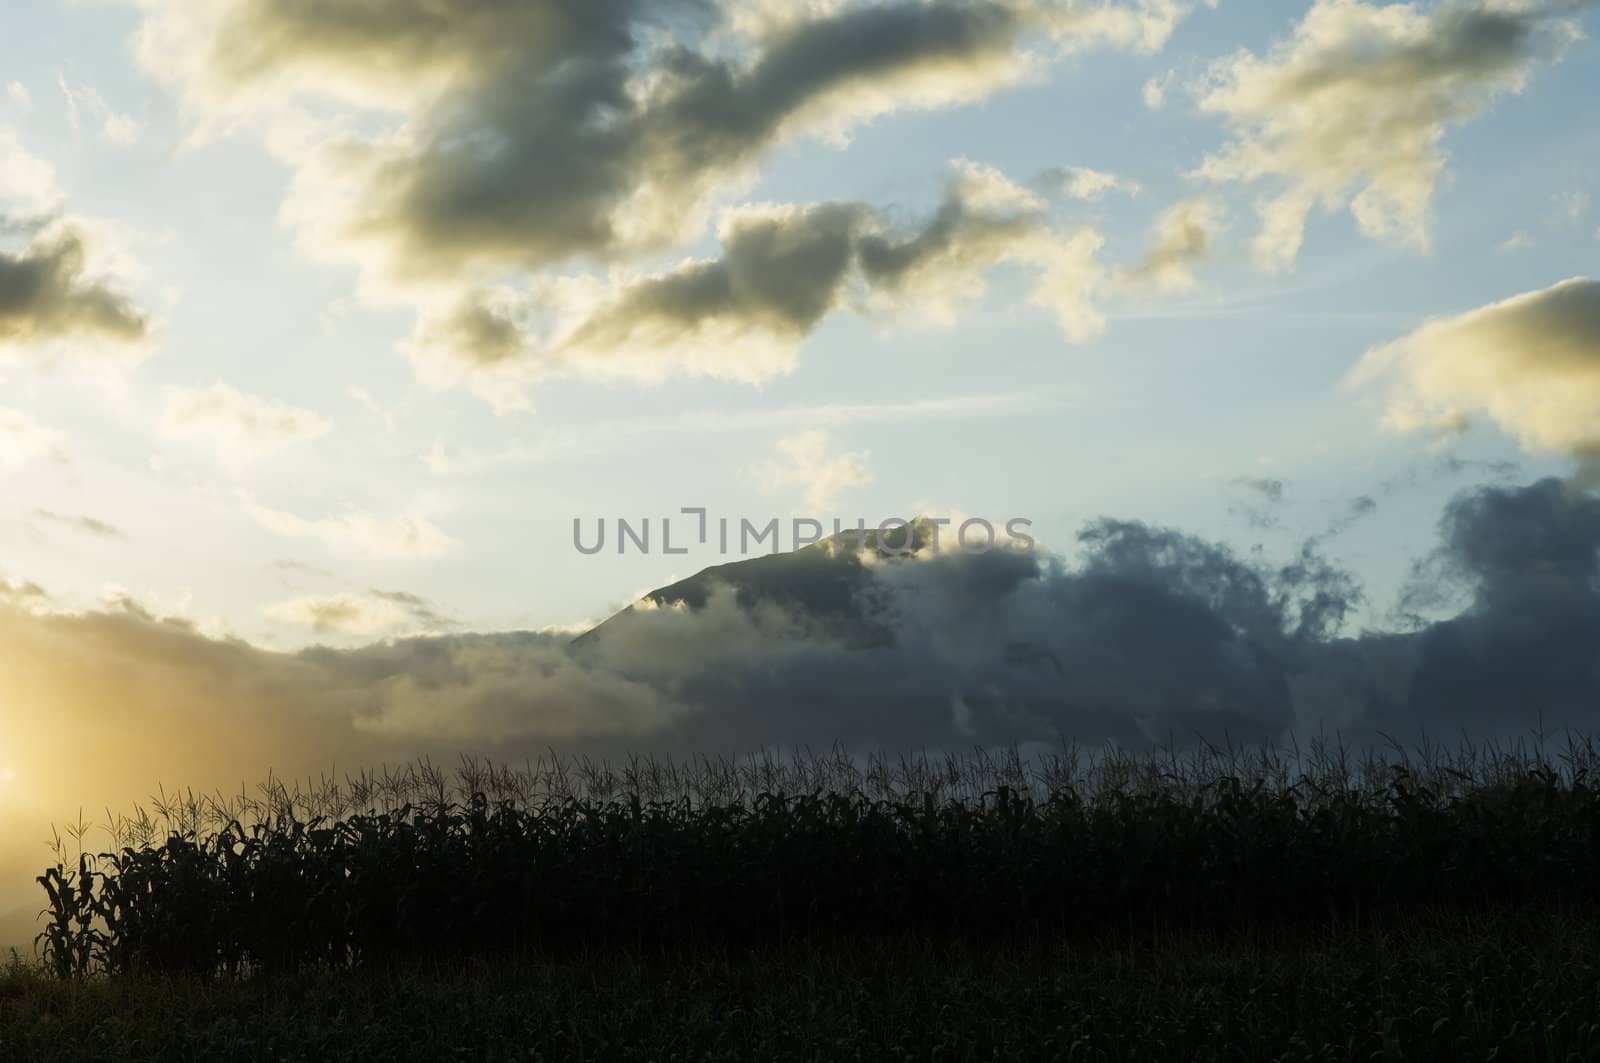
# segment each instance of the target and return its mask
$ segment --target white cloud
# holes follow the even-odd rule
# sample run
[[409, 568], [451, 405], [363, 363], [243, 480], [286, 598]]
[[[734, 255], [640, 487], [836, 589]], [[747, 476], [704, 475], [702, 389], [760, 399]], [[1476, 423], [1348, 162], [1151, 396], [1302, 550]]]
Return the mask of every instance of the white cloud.
[[63, 462], [66, 457], [64, 436], [59, 432], [42, 425], [30, 415], [16, 410], [0, 407], [0, 470], [15, 470], [38, 461]]
[[8, 210], [31, 215], [45, 215], [58, 208], [62, 198], [54, 167], [48, 162], [28, 151], [15, 130], [0, 124], [0, 217]]
[[840, 494], [851, 488], [871, 484], [873, 476], [867, 465], [871, 454], [867, 452], [840, 452], [827, 432], [812, 430], [784, 436], [777, 443], [778, 456], [773, 460], [754, 466], [750, 470], [764, 490], [770, 492], [798, 488], [813, 513], [824, 513], [830, 510]]
[[1570, 452], [1586, 457], [1600, 454], [1600, 281], [1577, 277], [1543, 290], [1528, 292], [1457, 316], [1432, 320], [1408, 336], [1370, 351], [1350, 376], [1353, 385], [1387, 384], [1390, 394], [1385, 424], [1393, 430], [1459, 432], [1472, 414], [1483, 413], [1532, 452]]
[[1165, 105], [1167, 93], [1176, 77], [1176, 71], [1170, 69], [1162, 75], [1148, 79], [1143, 85], [1141, 91], [1141, 96], [1146, 107], [1151, 110], [1161, 110]]
[[237, 466], [267, 458], [292, 445], [318, 438], [330, 430], [331, 422], [317, 414], [276, 401], [244, 394], [220, 381], [207, 389], [167, 388], [161, 431], [170, 438], [198, 438], [212, 444], [223, 463]]
[[1534, 242], [1531, 236], [1524, 230], [1518, 230], [1500, 244], [1499, 249], [1502, 253], [1515, 253], [1531, 248]]
[[1066, 167], [1048, 171], [1041, 180], [1070, 198], [1094, 202], [1110, 192], [1122, 191], [1130, 195], [1137, 195], [1142, 188], [1137, 181], [1106, 172], [1084, 167]]
[[1555, 205], [1562, 220], [1575, 228], [1579, 226], [1590, 209], [1591, 198], [1587, 191], [1579, 189], [1559, 194], [1555, 197]]
[[282, 537], [318, 542], [332, 549], [375, 560], [433, 560], [452, 554], [461, 544], [425, 518], [417, 515], [386, 517], [355, 511], [317, 519], [308, 519], [289, 512], [264, 507], [247, 498], [245, 509], [262, 528]]
[[1257, 264], [1267, 270], [1285, 270], [1295, 262], [1311, 209], [1348, 210], [1364, 235], [1425, 251], [1430, 245], [1432, 193], [1447, 160], [1441, 144], [1446, 128], [1478, 116], [1498, 97], [1523, 90], [1538, 64], [1559, 58], [1580, 33], [1571, 4], [1503, 3], [1492, 0], [1440, 4], [1425, 10], [1414, 3], [1377, 4], [1358, 0], [1317, 0], [1291, 35], [1263, 58], [1243, 50], [1216, 64], [1198, 90], [1200, 110], [1224, 117], [1235, 137], [1220, 153], [1206, 158], [1198, 173], [1215, 181], [1275, 184], [1276, 190], [1260, 205], [1261, 229], [1253, 248]]
[[1164, 292], [1184, 292], [1192, 290], [1197, 284], [1192, 267], [1210, 256], [1217, 234], [1225, 226], [1225, 211], [1221, 203], [1209, 197], [1197, 197], [1179, 202], [1164, 212], [1157, 220], [1150, 245], [1141, 262], [1122, 276], [1124, 284], [1149, 286]]
[[99, 135], [105, 142], [119, 146], [130, 146], [138, 142], [144, 131], [143, 123], [132, 116], [116, 111], [97, 90], [89, 86], [69, 84], [63, 75], [58, 73], [57, 82], [66, 102], [69, 123], [75, 134], [81, 132], [84, 117], [99, 123]]
[[13, 80], [6, 85], [6, 93], [9, 100], [19, 109], [26, 111], [32, 108], [33, 101], [31, 93], [24, 83]]

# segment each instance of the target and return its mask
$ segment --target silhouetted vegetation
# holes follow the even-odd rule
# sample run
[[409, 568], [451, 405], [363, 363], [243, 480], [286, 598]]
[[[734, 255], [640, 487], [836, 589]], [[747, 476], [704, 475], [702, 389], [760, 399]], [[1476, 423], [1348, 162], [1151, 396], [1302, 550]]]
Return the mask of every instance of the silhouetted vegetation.
[[731, 955], [784, 948], [870, 948], [908, 942], [973, 946], [1026, 941], [1074, 945], [1241, 932], [1287, 934], [1390, 924], [1398, 917], [1558, 907], [1585, 917], [1595, 906], [1600, 857], [1600, 749], [1574, 738], [1558, 756], [1525, 747], [1398, 750], [1356, 758], [1335, 747], [1155, 755], [1058, 753], [856, 762], [842, 754], [693, 763], [638, 759], [620, 767], [556, 758], [515, 770], [466, 761], [450, 775], [428, 765], [293, 788], [270, 782], [255, 795], [167, 798], [110, 824], [113, 846], [63, 861], [41, 878], [51, 906], [41, 954], [55, 975], [149, 973], [209, 976], [492, 958]]
[[1060, 954], [1028, 946], [946, 950], [911, 944], [792, 951], [763, 957], [595, 957], [574, 961], [499, 960], [372, 969], [317, 970], [248, 979], [137, 976], [66, 982], [0, 966], [0, 1058], [65, 1063], [339, 1063], [374, 1060], [670, 1061], [1106, 1061], [1200, 1063], [1227, 1061], [1562, 1061], [1600, 1059], [1600, 922], [1537, 912], [1466, 918], [1424, 916], [1390, 930], [1340, 930], [1285, 938], [1191, 938]]

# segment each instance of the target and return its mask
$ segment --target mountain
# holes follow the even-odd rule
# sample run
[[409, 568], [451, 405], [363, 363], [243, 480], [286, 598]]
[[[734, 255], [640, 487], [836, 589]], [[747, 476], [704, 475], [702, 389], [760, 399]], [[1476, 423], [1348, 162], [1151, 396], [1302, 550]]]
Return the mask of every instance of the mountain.
[[[1263, 740], [1293, 723], [1295, 702], [1286, 671], [1318, 646], [1289, 632], [1285, 613], [1255, 570], [1202, 546], [1141, 525], [1107, 525], [1081, 565], [1071, 570], [1036, 552], [1000, 548], [981, 553], [927, 550], [934, 526], [922, 519], [882, 536], [839, 535], [797, 551], [717, 565], [653, 592], [571, 642], [573, 655], [627, 681], [630, 695], [647, 685], [673, 705], [694, 707], [674, 721], [683, 742], [756, 745], [775, 734], [795, 745], [859, 736], [881, 746], [1071, 739], [1088, 743], [1149, 744], [1177, 734], [1219, 742]], [[753, 623], [741, 626], [708, 607], [717, 586], [726, 586]], [[691, 614], [691, 623], [643, 624], [645, 610], [680, 604]], [[786, 628], [759, 613], [775, 606], [795, 622]], [[909, 542], [918, 559], [894, 561]]]
[[861, 556], [881, 551], [905, 551], [909, 536], [910, 548], [917, 551], [928, 545], [931, 526], [923, 517], [906, 526], [883, 533], [870, 529], [863, 535], [852, 531], [833, 536], [794, 552], [768, 555], [710, 567], [690, 577], [658, 589], [572, 641], [572, 648], [580, 652], [604, 639], [623, 617], [630, 615], [647, 602], [659, 607], [682, 603], [693, 611], [705, 608], [713, 586], [724, 585], [734, 590], [739, 607], [749, 609], [760, 603], [770, 603], [808, 619], [852, 648], [866, 649], [884, 646], [893, 641], [893, 633], [881, 620], [870, 617], [863, 596], [870, 588], [870, 576]]

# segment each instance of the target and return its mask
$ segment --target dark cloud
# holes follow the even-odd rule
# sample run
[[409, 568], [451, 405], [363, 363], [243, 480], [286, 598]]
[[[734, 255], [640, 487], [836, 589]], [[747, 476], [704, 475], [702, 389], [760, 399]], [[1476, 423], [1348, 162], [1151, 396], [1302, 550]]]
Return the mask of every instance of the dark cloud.
[[445, 377], [453, 370], [515, 380], [565, 370], [656, 378], [672, 370], [758, 382], [792, 368], [797, 347], [829, 313], [847, 306], [869, 313], [917, 312], [924, 317], [950, 318], [964, 301], [981, 291], [987, 271], [1005, 261], [1022, 262], [1038, 272], [1034, 300], [1055, 310], [1070, 338], [1085, 338], [1099, 327], [1092, 300], [1103, 273], [1094, 256], [1100, 241], [1091, 231], [1062, 231], [1051, 220], [1047, 201], [989, 168], [959, 160], [939, 206], [924, 220], [909, 222], [862, 203], [746, 208], [728, 213], [721, 228], [721, 253], [598, 292], [586, 285], [557, 286], [538, 296], [474, 289], [436, 319], [423, 321], [412, 350], [423, 367]]
[[380, 12], [370, 4], [234, 3], [213, 38], [205, 78], [228, 93], [286, 78], [336, 90], [340, 82], [376, 87], [413, 77], [438, 87], [415, 107], [412, 133], [403, 144], [362, 143], [339, 149], [342, 163], [365, 162], [356, 212], [330, 221], [340, 239], [381, 242], [386, 266], [398, 273], [450, 275], [479, 263], [536, 269], [583, 255], [609, 258], [672, 243], [684, 234], [706, 196], [746, 170], [796, 122], [829, 122], [874, 104], [851, 96], [862, 91], [918, 96], [917, 76], [996, 78], [984, 68], [1010, 59], [1026, 23], [1018, 7], [986, 0], [912, 0], [841, 8], [825, 16], [788, 22], [729, 53], [715, 49], [714, 36], [726, 30], [721, 6], [700, 0], [647, 4], [631, 0], [546, 0], [528, 4], [471, 3], [411, 12], [415, 3]]
[[[334, 242], [372, 247], [392, 276], [451, 276], [468, 267], [539, 269], [578, 257], [616, 259], [674, 243], [692, 233], [710, 197], [736, 183], [779, 142], [807, 132], [835, 132], [887, 112], [977, 99], [1023, 76], [1030, 48], [1061, 51], [1095, 43], [1142, 50], [1158, 47], [1190, 5], [1164, 2], [1108, 3], [1089, 8], [1043, 0], [888, 0], [807, 10], [752, 10], [711, 0], [535, 0], [515, 4], [478, 0], [457, 4], [225, 0], [200, 10], [183, 0], [146, 0], [145, 60], [164, 76], [180, 80], [200, 106], [237, 106], [296, 93], [343, 98], [406, 114], [402, 135], [325, 143], [301, 156], [305, 210], [296, 212]], [[339, 207], [324, 214], [331, 187]]]
[[1263, 477], [1240, 477], [1232, 481], [1232, 485], [1247, 493], [1247, 499], [1240, 503], [1230, 503], [1228, 512], [1232, 515], [1243, 518], [1252, 529], [1263, 531], [1277, 528], [1279, 524], [1278, 510], [1284, 501], [1286, 485], [1282, 479]]
[[1287, 484], [1282, 479], [1261, 477], [1257, 478], [1242, 477], [1235, 480], [1235, 484], [1257, 494], [1267, 502], [1273, 505], [1280, 504], [1284, 499]]
[[1376, 500], [1369, 495], [1360, 495], [1348, 501], [1344, 506], [1343, 512], [1336, 516], [1319, 538], [1320, 543], [1343, 534], [1356, 524], [1377, 512], [1379, 506]]
[[[1266, 739], [1331, 725], [1364, 733], [1415, 726], [1521, 731], [1541, 710], [1552, 724], [1582, 724], [1599, 691], [1600, 501], [1559, 481], [1519, 488], [1484, 488], [1458, 498], [1446, 515], [1441, 546], [1417, 578], [1456, 591], [1466, 603], [1458, 615], [1395, 633], [1351, 635], [1346, 625], [1363, 598], [1358, 583], [1309, 544], [1277, 566], [1177, 532], [1128, 521], [1097, 521], [1080, 533], [1081, 562], [1009, 549], [865, 564], [858, 555], [818, 549], [716, 569], [615, 618], [570, 647], [554, 634], [458, 635], [400, 639], [359, 650], [320, 649], [286, 657], [213, 640], [123, 602], [112, 613], [84, 616], [9, 615], [9, 651], [40, 650], [22, 669], [35, 676], [55, 658], [40, 647], [59, 646], [61, 671], [48, 681], [82, 693], [104, 664], [108, 692], [124, 661], [149, 660], [138, 684], [121, 683], [129, 717], [166, 721], [170, 706], [230, 704], [243, 728], [285, 712], [327, 714], [296, 756], [314, 759], [329, 734], [358, 756], [389, 746], [485, 748], [512, 753], [559, 743], [594, 748], [732, 749], [793, 744], [911, 747], [1076, 739], [1134, 744], [1207, 738]], [[430, 602], [400, 592], [372, 592], [362, 598], [438, 618]], [[87, 706], [75, 696], [57, 695], [54, 702]]]
[[73, 225], [52, 225], [37, 233], [23, 250], [14, 253], [0, 250], [0, 345], [23, 346], [64, 339], [95, 339], [127, 344], [145, 340], [151, 328], [150, 317], [123, 294], [89, 273], [90, 252], [87, 237]]
[[[1590, 728], [1600, 699], [1600, 498], [1556, 479], [1521, 487], [1485, 487], [1459, 495], [1443, 516], [1439, 549], [1418, 568], [1418, 583], [1460, 598], [1452, 613], [1391, 632], [1349, 632], [1361, 588], [1310, 544], [1279, 566], [1173, 531], [1125, 521], [1099, 520], [1080, 533], [1081, 561], [1010, 550], [874, 561], [850, 550], [758, 558], [675, 585], [574, 642], [555, 633], [451, 634], [278, 655], [159, 616], [125, 598], [87, 615], [53, 611], [43, 588], [0, 581], [0, 733], [27, 734], [30, 764], [94, 765], [93, 777], [66, 770], [29, 783], [44, 818], [19, 824], [45, 838], [49, 820], [104, 801], [120, 807], [162, 782], [230, 789], [271, 769], [290, 775], [469, 751], [512, 761], [544, 751], [722, 753], [804, 746], [928, 751], [1071, 740], [1136, 747], [1205, 741], [1244, 743], [1337, 733], [1353, 745], [1384, 740], [1526, 737], [1541, 721], [1548, 733]], [[402, 609], [432, 609], [412, 594], [369, 595]]]
[[736, 219], [726, 232], [721, 259], [689, 265], [625, 289], [610, 305], [580, 326], [569, 341], [571, 347], [615, 350], [640, 340], [676, 342], [708, 322], [739, 321], [741, 327], [796, 339], [807, 334], [838, 304], [847, 274], [857, 259], [859, 230], [871, 212], [856, 205], [832, 204]]
[[1443, 543], [1429, 563], [1418, 569], [1421, 580], [1459, 584], [1470, 594], [1468, 606], [1460, 615], [1428, 627], [1419, 634], [1419, 663], [1411, 682], [1405, 708], [1413, 718], [1437, 728], [1477, 733], [1515, 720], [1525, 732], [1541, 721], [1551, 730], [1591, 727], [1600, 699], [1600, 499], [1564, 481], [1548, 479], [1523, 488], [1487, 488], [1453, 501], [1441, 525]]

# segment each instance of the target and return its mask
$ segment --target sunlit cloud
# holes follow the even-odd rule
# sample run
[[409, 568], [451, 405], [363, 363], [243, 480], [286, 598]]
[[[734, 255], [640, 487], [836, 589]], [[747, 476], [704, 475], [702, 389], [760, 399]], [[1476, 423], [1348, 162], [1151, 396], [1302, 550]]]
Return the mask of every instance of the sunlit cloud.
[[416, 635], [440, 631], [453, 625], [421, 597], [401, 592], [370, 591], [365, 593], [345, 592], [322, 596], [303, 596], [269, 606], [266, 613], [273, 619], [292, 626], [306, 628], [318, 634], [346, 637], [371, 637], [401, 633]]
[[129, 537], [121, 528], [96, 518], [84, 515], [70, 515], [57, 513], [46, 509], [36, 509], [33, 514], [36, 519], [49, 525], [96, 538], [107, 540], [126, 541]]
[[1149, 287], [1159, 291], [1181, 293], [1193, 290], [1198, 284], [1193, 268], [1213, 255], [1216, 236], [1225, 226], [1225, 210], [1218, 201], [1207, 197], [1198, 197], [1183, 201], [1166, 210], [1157, 220], [1153, 230], [1150, 244], [1142, 259], [1132, 268], [1121, 274], [1122, 283], [1135, 287]]
[[91, 86], [70, 84], [63, 75], [58, 73], [57, 82], [67, 106], [69, 125], [75, 133], [80, 133], [85, 119], [98, 124], [100, 138], [110, 144], [127, 147], [137, 143], [144, 133], [143, 123], [130, 115], [119, 112], [110, 106], [102, 95]]
[[1104, 238], [1087, 226], [1061, 228], [1050, 217], [1048, 200], [988, 167], [958, 159], [938, 210], [914, 225], [895, 224], [880, 210], [858, 203], [750, 206], [725, 211], [719, 230], [720, 257], [689, 260], [661, 273], [610, 281], [566, 279], [529, 294], [503, 288], [477, 290], [423, 318], [409, 350], [421, 376], [438, 387], [464, 383], [504, 409], [522, 405], [526, 385], [545, 376], [567, 374], [655, 381], [682, 374], [757, 384], [793, 370], [801, 344], [829, 314], [846, 309], [882, 318], [911, 317], [932, 324], [952, 324], [965, 307], [984, 294], [989, 270], [1013, 262], [1035, 272], [1034, 302], [1051, 310], [1068, 340], [1080, 342], [1097, 337], [1104, 324], [1095, 300], [1106, 275], [1096, 256]]
[[14, 470], [39, 461], [62, 462], [66, 460], [65, 439], [62, 433], [43, 425], [30, 415], [21, 411], [0, 407], [0, 471]]
[[[251, 122], [294, 171], [282, 215], [312, 255], [357, 263], [368, 299], [426, 307], [409, 347], [420, 376], [432, 385], [463, 383], [505, 411], [527, 408], [524, 384], [552, 368], [651, 378], [670, 372], [759, 381], [790, 370], [797, 335], [839, 300], [824, 260], [855, 264], [846, 242], [874, 213], [849, 203], [804, 208], [803, 222], [835, 225], [806, 248], [820, 256], [808, 304], [773, 309], [772, 288], [710, 297], [741, 263], [689, 262], [663, 275], [640, 275], [636, 263], [691, 242], [717, 218], [726, 254], [761, 206], [734, 206], [775, 148], [806, 138], [841, 145], [861, 124], [901, 112], [970, 103], [1039, 76], [1055, 59], [1093, 47], [1153, 53], [1195, 5], [1181, 0], [902, 0], [760, 7], [688, 1], [601, 0], [575, 20], [555, 2], [442, 8], [412, 0], [368, 13], [240, 0], [197, 5], [178, 0], [133, 0], [144, 12], [138, 50], [149, 71], [176, 87], [197, 133]], [[1083, 292], [1099, 237], [1037, 233], [1026, 257], [1049, 272], [1048, 288], [1036, 295], [1075, 340], [1095, 337], [1104, 323]], [[928, 316], [948, 315], [945, 297], [977, 287], [969, 272], [959, 277], [932, 258], [881, 285], [940, 295]], [[1091, 199], [1129, 183], [1085, 169], [1069, 178], [1067, 194]], [[524, 335], [552, 315], [573, 326], [571, 336]], [[608, 280], [563, 271], [591, 264], [614, 271]], [[799, 227], [776, 222], [791, 239]]]
[[847, 452], [840, 449], [828, 433], [818, 430], [789, 434], [777, 440], [776, 457], [751, 467], [749, 471], [764, 490], [772, 493], [789, 490], [798, 491], [812, 513], [829, 514], [841, 494], [850, 489], [870, 485], [874, 478], [869, 466], [870, 452]]
[[1113, 192], [1121, 192], [1130, 195], [1138, 195], [1142, 188], [1137, 181], [1111, 173], [1084, 167], [1064, 167], [1047, 170], [1037, 182], [1075, 200], [1096, 201]]
[[291, 446], [320, 438], [330, 430], [333, 423], [320, 415], [273, 400], [245, 394], [220, 381], [207, 388], [168, 388], [160, 428], [168, 438], [201, 440], [213, 448], [224, 464], [239, 466], [265, 459]]
[[45, 216], [58, 208], [63, 196], [54, 166], [44, 159], [29, 151], [14, 129], [0, 123], [0, 217], [8, 217], [10, 213], [20, 214], [24, 220]]
[[1203, 162], [1198, 174], [1215, 181], [1267, 185], [1269, 195], [1259, 206], [1260, 228], [1252, 249], [1258, 266], [1272, 271], [1290, 268], [1298, 256], [1308, 216], [1314, 208], [1349, 211], [1364, 235], [1422, 251], [1430, 248], [1432, 195], [1447, 162], [1442, 144], [1446, 128], [1477, 118], [1499, 97], [1523, 91], [1538, 66], [1557, 60], [1580, 35], [1574, 3], [1502, 3], [1491, 0], [1440, 4], [1425, 9], [1413, 3], [1369, 3], [1364, 0], [1317, 0], [1291, 34], [1262, 57], [1245, 50], [1215, 64], [1197, 90], [1200, 110], [1225, 118], [1234, 140]]
[[1386, 387], [1390, 395], [1384, 423], [1396, 431], [1460, 432], [1471, 417], [1482, 414], [1533, 452], [1567, 452], [1585, 456], [1600, 455], [1600, 281], [1575, 277], [1543, 290], [1524, 293], [1456, 316], [1434, 319], [1409, 335], [1370, 351], [1350, 376], [1353, 386]]
[[331, 549], [374, 560], [433, 560], [449, 555], [459, 548], [460, 543], [424, 517], [412, 514], [387, 517], [355, 511], [314, 519], [305, 518], [290, 512], [268, 508], [247, 498], [245, 511], [263, 528], [281, 537], [317, 542]]

